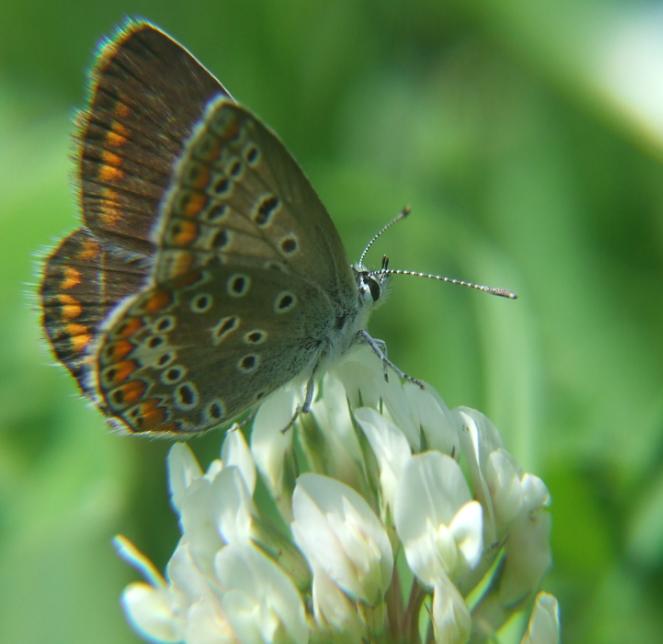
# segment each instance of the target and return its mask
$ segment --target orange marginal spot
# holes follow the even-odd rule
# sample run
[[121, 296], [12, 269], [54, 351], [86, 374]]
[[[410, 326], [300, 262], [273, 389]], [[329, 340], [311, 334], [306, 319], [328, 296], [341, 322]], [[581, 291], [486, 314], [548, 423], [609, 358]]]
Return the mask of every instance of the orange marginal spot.
[[169, 268], [170, 276], [176, 276], [181, 275], [190, 271], [194, 261], [193, 255], [191, 253], [180, 250], [172, 260]]
[[207, 203], [207, 199], [205, 195], [198, 192], [194, 192], [189, 195], [183, 210], [183, 214], [188, 217], [196, 217], [203, 209]]
[[141, 380], [136, 379], [128, 382], [112, 392], [113, 394], [119, 390], [122, 395], [122, 404], [128, 406], [136, 402], [144, 395], [146, 388], [145, 383]]
[[102, 197], [100, 218], [105, 225], [109, 227], [115, 227], [122, 216], [121, 211], [117, 203], [118, 194], [116, 190], [107, 186], [104, 186], [101, 192]]
[[111, 147], [122, 147], [127, 141], [129, 137], [128, 129], [120, 122], [114, 119], [111, 124], [111, 129], [106, 136], [106, 143]]
[[106, 355], [111, 362], [119, 361], [130, 353], [134, 349], [134, 345], [129, 340], [122, 339], [108, 346], [106, 350]]
[[60, 283], [60, 288], [64, 290], [68, 290], [73, 288], [77, 286], [81, 283], [81, 274], [79, 270], [73, 267], [65, 266], [63, 268], [63, 277]]
[[124, 172], [117, 167], [110, 165], [101, 165], [98, 174], [98, 178], [103, 181], [120, 181], [124, 176]]
[[115, 153], [108, 150], [102, 150], [102, 160], [105, 164], [118, 167], [122, 165], [123, 160], [121, 156]]
[[129, 376], [135, 372], [138, 367], [137, 363], [132, 360], [125, 360], [116, 364], [111, 368], [112, 372], [111, 379], [114, 384], [118, 384], [123, 382], [128, 379]]
[[173, 244], [180, 246], [189, 246], [197, 238], [199, 231], [198, 225], [194, 222], [190, 221], [180, 221], [173, 228], [174, 232], [172, 239]]
[[235, 118], [230, 120], [225, 129], [220, 135], [222, 141], [225, 142], [229, 141], [235, 138], [239, 134], [240, 126], [239, 119]]
[[163, 290], [156, 290], [149, 295], [144, 303], [144, 309], [151, 314], [161, 311], [172, 303], [172, 296], [170, 292]]
[[91, 341], [92, 337], [87, 326], [79, 323], [72, 323], [65, 324], [64, 331], [69, 337], [70, 343], [73, 350], [77, 352], [83, 351]]
[[165, 419], [165, 412], [159, 405], [160, 401], [156, 398], [151, 398], [142, 402], [139, 407], [141, 423], [141, 429], [146, 430], [156, 429]]
[[61, 306], [60, 310], [63, 318], [72, 319], [80, 316], [82, 312], [82, 306], [79, 300], [72, 296], [67, 294], [60, 294], [55, 297]]
[[191, 186], [197, 189], [204, 189], [208, 186], [210, 179], [210, 171], [208, 167], [203, 165], [199, 165], [197, 169], [197, 175], [193, 181], [191, 182]]
[[129, 319], [121, 325], [116, 334], [124, 338], [131, 337], [136, 333], [143, 327], [143, 323], [141, 318], [135, 317]]
[[130, 107], [126, 104], [120, 101], [117, 101], [114, 108], [114, 114], [120, 118], [124, 118], [128, 117], [131, 111]]
[[76, 255], [76, 259], [82, 261], [88, 261], [93, 259], [97, 257], [99, 253], [100, 249], [99, 244], [95, 239], [87, 238], [83, 243], [80, 249]]

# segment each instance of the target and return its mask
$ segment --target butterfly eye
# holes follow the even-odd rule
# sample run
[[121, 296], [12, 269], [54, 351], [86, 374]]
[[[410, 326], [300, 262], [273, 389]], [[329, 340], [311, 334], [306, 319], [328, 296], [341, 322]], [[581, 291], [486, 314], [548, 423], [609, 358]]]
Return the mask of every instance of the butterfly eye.
[[379, 281], [370, 275], [367, 279], [367, 282], [373, 302], [377, 302], [377, 301], [381, 296], [381, 287]]

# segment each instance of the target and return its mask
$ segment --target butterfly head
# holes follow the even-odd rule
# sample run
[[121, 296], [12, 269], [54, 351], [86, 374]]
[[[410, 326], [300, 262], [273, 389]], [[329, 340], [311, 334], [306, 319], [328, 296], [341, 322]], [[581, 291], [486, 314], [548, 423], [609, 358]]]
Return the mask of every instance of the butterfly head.
[[361, 263], [353, 264], [352, 269], [354, 274], [359, 295], [359, 302], [361, 307], [373, 308], [384, 302], [387, 293], [387, 289], [389, 278], [388, 266], [389, 258], [384, 255], [381, 268], [377, 270], [369, 270]]

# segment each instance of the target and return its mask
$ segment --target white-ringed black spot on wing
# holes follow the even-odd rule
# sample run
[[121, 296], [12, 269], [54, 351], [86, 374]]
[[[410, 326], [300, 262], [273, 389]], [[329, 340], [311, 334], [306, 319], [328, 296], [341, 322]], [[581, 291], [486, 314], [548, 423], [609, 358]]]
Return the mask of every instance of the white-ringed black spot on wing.
[[246, 344], [253, 345], [258, 345], [264, 343], [266, 340], [268, 335], [266, 331], [259, 329], [254, 329], [244, 334], [243, 339]]
[[279, 241], [279, 246], [284, 256], [290, 257], [296, 254], [299, 249], [299, 245], [297, 237], [293, 233], [288, 235]]
[[249, 374], [255, 372], [259, 365], [260, 361], [260, 355], [253, 353], [251, 354], [246, 354], [238, 361], [237, 366], [240, 371], [245, 374]]
[[154, 331], [158, 333], [167, 333], [173, 330], [176, 326], [176, 318], [171, 315], [164, 315], [157, 319], [153, 326]]
[[169, 385], [173, 385], [177, 383], [182, 380], [186, 373], [186, 368], [181, 365], [174, 365], [165, 369], [161, 374], [160, 378], [163, 384]]
[[207, 223], [216, 224], [223, 220], [227, 216], [229, 212], [229, 206], [225, 203], [214, 203], [210, 208], [205, 211], [204, 215], [204, 219]]
[[199, 397], [197, 388], [191, 381], [187, 381], [180, 384], [175, 388], [174, 397], [175, 406], [183, 410], [190, 410], [196, 407], [198, 404]]
[[234, 273], [227, 279], [227, 292], [232, 297], [243, 297], [249, 292], [250, 286], [250, 278], [247, 274], [241, 273]]
[[297, 297], [290, 291], [282, 291], [276, 295], [274, 302], [274, 312], [278, 314], [283, 314], [291, 311], [297, 305]]
[[269, 225], [280, 206], [280, 200], [276, 195], [270, 194], [261, 196], [257, 203], [253, 215], [253, 219], [257, 225], [264, 228]]
[[164, 335], [153, 335], [147, 337], [144, 343], [145, 347], [150, 350], [155, 350], [166, 345], [166, 339]]
[[214, 232], [211, 238], [211, 245], [212, 249], [222, 249], [226, 248], [229, 244], [232, 238], [233, 233], [229, 230], [224, 228]]
[[200, 314], [206, 313], [212, 307], [213, 301], [213, 296], [208, 293], [200, 293], [195, 295], [191, 298], [190, 305], [191, 310], [193, 313]]
[[222, 318], [211, 330], [213, 344], [216, 345], [220, 344], [227, 336], [239, 328], [240, 322], [239, 316], [235, 315], [230, 315]]
[[216, 398], [204, 406], [204, 415], [205, 419], [209, 422], [219, 422], [224, 418], [225, 414], [225, 407], [222, 400], [220, 398]]
[[172, 364], [176, 358], [176, 351], [167, 351], [159, 356], [154, 363], [154, 366], [158, 369], [162, 369]]
[[239, 158], [235, 157], [228, 164], [226, 169], [226, 173], [230, 176], [234, 178], [240, 177], [243, 171], [243, 164]]
[[232, 189], [232, 181], [230, 178], [223, 176], [214, 183], [213, 188], [214, 193], [218, 196], [227, 196]]
[[243, 151], [244, 157], [247, 162], [250, 166], [255, 166], [260, 158], [260, 152], [255, 144], [250, 143], [246, 145]]

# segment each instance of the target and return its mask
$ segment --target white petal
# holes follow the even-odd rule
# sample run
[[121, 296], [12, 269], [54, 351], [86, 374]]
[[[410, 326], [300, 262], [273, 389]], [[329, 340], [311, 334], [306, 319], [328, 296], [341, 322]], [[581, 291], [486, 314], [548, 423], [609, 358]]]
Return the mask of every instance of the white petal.
[[197, 601], [192, 605], [187, 613], [185, 640], [186, 644], [215, 644], [236, 643], [237, 639], [231, 627], [220, 606], [217, 602], [202, 599]]
[[183, 539], [189, 542], [194, 558], [199, 566], [206, 570], [211, 570], [214, 555], [224, 544], [218, 529], [216, 518], [218, 499], [215, 495], [215, 486], [206, 478], [204, 477], [193, 482], [186, 494], [180, 501], [180, 523]]
[[308, 638], [308, 627], [306, 623], [303, 604], [298, 592], [291, 580], [275, 563], [252, 545], [244, 544], [231, 544], [222, 550], [216, 557], [216, 566], [217, 576], [225, 592], [222, 601], [225, 613], [238, 634], [254, 626], [259, 630], [264, 641], [278, 640], [296, 642], [306, 642]]
[[209, 562], [206, 569], [199, 567], [194, 560], [189, 543], [181, 539], [166, 566], [166, 575], [170, 583], [170, 590], [179, 607], [184, 607], [209, 592], [209, 583], [214, 581], [213, 574], [213, 561]]
[[325, 463], [325, 471], [331, 476], [349, 483], [361, 481], [363, 476], [362, 466], [364, 457], [357, 436], [350, 412], [345, 388], [343, 384], [333, 372], [327, 372], [323, 378], [322, 387], [323, 394], [314, 403], [311, 410], [317, 424], [321, 429], [321, 441], [314, 446], [319, 453], [324, 453]]
[[433, 599], [433, 612], [432, 617], [435, 637], [435, 641], [447, 644], [463, 643], [468, 640], [471, 629], [471, 617], [465, 602], [455, 586], [444, 576], [435, 585]]
[[437, 525], [441, 523], [449, 524], [460, 507], [470, 500], [469, 489], [458, 464], [451, 458], [438, 452], [428, 452], [411, 457], [405, 466], [396, 499], [395, 514], [394, 518], [399, 535], [403, 541], [416, 537], [426, 524]]
[[544, 592], [540, 592], [535, 599], [535, 604], [528, 625], [527, 631], [521, 640], [521, 644], [557, 644], [560, 640], [559, 606], [556, 598], [552, 595]]
[[293, 495], [293, 510], [294, 520], [291, 527], [295, 541], [310, 563], [312, 569], [321, 568], [345, 591], [372, 605], [381, 600], [391, 580], [393, 561], [391, 546], [384, 528], [365, 500], [349, 486], [324, 476], [308, 473], [299, 477]]
[[215, 507], [210, 508], [211, 512], [208, 520], [214, 521], [219, 533], [226, 544], [236, 541], [248, 541], [251, 535], [253, 504], [251, 495], [239, 468], [232, 466], [224, 468], [215, 481], [211, 490], [211, 494]]
[[450, 529], [455, 542], [467, 564], [471, 568], [475, 567], [479, 562], [482, 552], [482, 509], [480, 504], [476, 501], [470, 501], [460, 508], [454, 517], [450, 525]]
[[484, 513], [484, 538], [486, 542], [496, 541], [498, 532], [495, 523], [495, 512], [493, 501], [485, 475], [486, 462], [492, 452], [503, 447], [500, 435], [490, 420], [478, 411], [468, 408], [459, 408], [453, 411], [457, 416], [461, 428], [460, 435], [461, 449], [468, 465], [468, 472], [475, 498], [481, 503]]
[[380, 471], [380, 480], [383, 496], [389, 507], [393, 509], [397, 487], [400, 483], [403, 468], [411, 456], [409, 443], [398, 427], [371, 408], [360, 408], [355, 411], [355, 417], [366, 437], [376, 457]]
[[343, 382], [352, 407], [361, 405], [377, 408], [383, 395], [384, 381], [382, 364], [372, 350], [364, 344], [354, 346], [348, 351], [333, 365], [332, 370], [339, 378]]
[[524, 495], [521, 483], [520, 473], [511, 456], [504, 449], [500, 448], [493, 451], [488, 457], [485, 469], [485, 476], [494, 504], [496, 521], [500, 524], [497, 529], [505, 529], [512, 520], [520, 513], [523, 506]]
[[355, 634], [359, 640], [364, 631], [356, 607], [347, 596], [333, 581], [321, 567], [313, 571], [312, 594], [314, 617], [321, 630], [329, 630], [343, 639], [351, 638]]
[[273, 496], [278, 500], [288, 493], [284, 468], [287, 454], [291, 448], [293, 435], [293, 429], [283, 431], [293, 417], [301, 395], [299, 388], [293, 385], [289, 385], [278, 390], [266, 398], [256, 414], [251, 433], [251, 451], [256, 464], [263, 476]]
[[548, 507], [551, 502], [550, 494], [544, 482], [538, 477], [528, 473], [524, 473], [521, 483], [524, 497], [523, 504], [526, 511], [529, 512], [542, 508]]
[[193, 482], [199, 479], [203, 476], [202, 470], [191, 449], [185, 444], [180, 442], [173, 445], [168, 454], [167, 461], [170, 491], [171, 499], [175, 508], [179, 511], [182, 500]]
[[146, 638], [150, 638], [166, 642], [176, 642], [183, 639], [182, 624], [173, 614], [165, 591], [157, 590], [145, 583], [138, 582], [129, 585], [124, 591], [121, 600], [126, 616], [136, 631]]
[[166, 588], [166, 583], [162, 576], [148, 557], [141, 552], [131, 541], [122, 535], [117, 535], [113, 540], [113, 544], [119, 556], [141, 573], [144, 578], [153, 586], [157, 587]]
[[500, 602], [504, 605], [512, 605], [533, 591], [537, 589], [544, 574], [551, 564], [551, 554], [549, 537], [550, 533], [550, 516], [546, 511], [542, 510], [530, 515], [524, 515], [515, 522], [510, 529], [508, 542], [505, 547], [505, 559], [499, 589]]
[[[468, 557], [468, 563], [477, 561], [477, 549], [481, 549], [481, 509], [476, 503], [470, 503], [470, 495], [460, 467], [451, 457], [437, 452], [429, 452], [412, 457], [405, 466], [396, 497], [394, 509], [394, 520], [398, 534], [404, 546], [407, 560], [411, 569], [424, 584], [432, 587], [441, 576], [454, 573], [460, 557]], [[462, 511], [455, 525], [453, 519]]]
[[241, 473], [250, 495], [254, 493], [256, 481], [256, 470], [254, 461], [243, 434], [238, 425], [235, 425], [227, 431], [222, 447], [221, 456], [223, 463], [226, 467], [232, 465], [236, 466]]
[[410, 383], [404, 383], [403, 388], [409, 405], [416, 415], [415, 421], [417, 426], [417, 431], [423, 431], [428, 449], [433, 449], [449, 455], [457, 454], [460, 449], [460, 441], [457, 415], [453, 414], [439, 396], [436, 391], [431, 388], [422, 389], [417, 385]]

